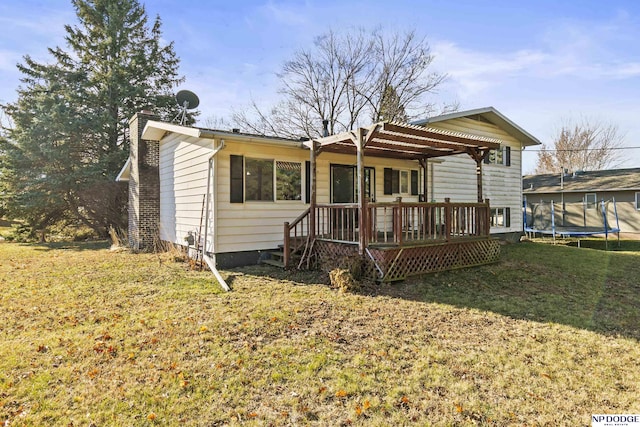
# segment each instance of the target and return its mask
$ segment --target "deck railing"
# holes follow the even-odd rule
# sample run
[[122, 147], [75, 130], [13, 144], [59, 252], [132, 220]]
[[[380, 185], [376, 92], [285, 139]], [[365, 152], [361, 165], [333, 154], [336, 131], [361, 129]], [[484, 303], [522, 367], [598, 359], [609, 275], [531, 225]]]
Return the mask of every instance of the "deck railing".
[[448, 241], [454, 238], [489, 236], [489, 219], [490, 210], [488, 201], [480, 203], [451, 203], [448, 198], [443, 202], [421, 203], [405, 203], [400, 200], [390, 203], [368, 203], [367, 238], [368, 243], [390, 243], [398, 245], [402, 245], [410, 242], [439, 240]]
[[[378, 203], [368, 203], [365, 225], [361, 221], [357, 204], [326, 204], [316, 205], [315, 216], [315, 237], [344, 243], [358, 243], [362, 232], [366, 233], [366, 244], [402, 246], [429, 241], [449, 241], [456, 238], [485, 237], [489, 235], [490, 227], [490, 206], [488, 200], [481, 203], [452, 203], [448, 198], [443, 202], [419, 203], [405, 203], [399, 198], [396, 202]], [[310, 211], [308, 209], [293, 222], [284, 224], [284, 262], [288, 265], [290, 253], [305, 246], [310, 227]]]

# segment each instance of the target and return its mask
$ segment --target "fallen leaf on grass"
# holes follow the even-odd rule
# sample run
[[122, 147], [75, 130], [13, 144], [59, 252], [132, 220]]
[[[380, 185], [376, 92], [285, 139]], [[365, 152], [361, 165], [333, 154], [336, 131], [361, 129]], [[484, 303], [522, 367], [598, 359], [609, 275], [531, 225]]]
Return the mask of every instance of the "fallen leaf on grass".
[[463, 412], [463, 406], [461, 404], [457, 404], [456, 402], [455, 406], [456, 408], [456, 412], [461, 413]]
[[545, 373], [541, 373], [540, 376], [550, 379], [552, 379], [552, 378], [549, 374]]
[[153, 421], [157, 418], [156, 414], [152, 412], [147, 415], [147, 419], [151, 421]]
[[347, 392], [346, 391], [341, 389], [342, 390], [338, 390], [335, 395], [337, 397], [345, 397], [347, 396]]

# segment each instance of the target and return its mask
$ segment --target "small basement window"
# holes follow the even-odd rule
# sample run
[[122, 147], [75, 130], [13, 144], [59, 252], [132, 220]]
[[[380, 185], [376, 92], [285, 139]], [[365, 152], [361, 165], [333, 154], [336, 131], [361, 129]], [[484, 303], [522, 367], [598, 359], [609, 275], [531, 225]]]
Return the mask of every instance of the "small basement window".
[[589, 193], [585, 194], [585, 205], [586, 209], [596, 209], [597, 205], [597, 194], [595, 193]]

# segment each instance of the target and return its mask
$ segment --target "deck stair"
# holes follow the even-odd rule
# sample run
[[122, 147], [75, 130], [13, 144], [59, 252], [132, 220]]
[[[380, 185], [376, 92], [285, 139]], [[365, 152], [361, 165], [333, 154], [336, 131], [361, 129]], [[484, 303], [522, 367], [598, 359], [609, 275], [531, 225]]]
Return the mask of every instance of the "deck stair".
[[[273, 250], [267, 251], [268, 258], [262, 259], [261, 262], [262, 264], [266, 264], [282, 268], [285, 268], [284, 259], [284, 244], [282, 244], [278, 246], [278, 248]], [[293, 247], [290, 250], [290, 257], [289, 257], [291, 265], [297, 265], [301, 254], [299, 250], [295, 251]]]

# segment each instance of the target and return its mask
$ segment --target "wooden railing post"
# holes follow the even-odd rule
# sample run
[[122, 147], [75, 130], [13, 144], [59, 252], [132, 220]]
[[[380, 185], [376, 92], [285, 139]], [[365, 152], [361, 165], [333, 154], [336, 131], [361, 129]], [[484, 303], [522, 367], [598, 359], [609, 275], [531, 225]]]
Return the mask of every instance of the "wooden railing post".
[[485, 209], [485, 223], [483, 236], [489, 236], [490, 234], [490, 224], [491, 212], [490, 205], [490, 201], [488, 198], [484, 200], [485, 206], [484, 211]]
[[450, 241], [450, 240], [452, 229], [451, 230], [452, 224], [451, 218], [452, 216], [452, 208], [450, 202], [450, 198], [445, 198], [445, 211], [444, 215], [445, 225], [445, 233], [446, 233], [445, 237], [446, 241]]
[[290, 253], [290, 229], [289, 222], [285, 222], [284, 225], [284, 234], [283, 255], [283, 259], [284, 267], [287, 267], [289, 263]]
[[402, 197], [397, 197], [396, 200], [397, 205], [395, 209], [394, 216], [395, 216], [394, 220], [395, 228], [394, 233], [396, 236], [396, 240], [399, 246], [402, 246], [403, 240], [402, 232], [403, 230], [403, 222], [402, 201]]

